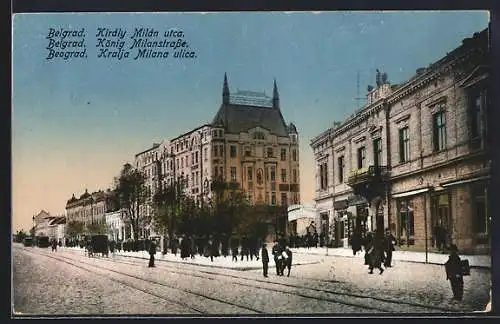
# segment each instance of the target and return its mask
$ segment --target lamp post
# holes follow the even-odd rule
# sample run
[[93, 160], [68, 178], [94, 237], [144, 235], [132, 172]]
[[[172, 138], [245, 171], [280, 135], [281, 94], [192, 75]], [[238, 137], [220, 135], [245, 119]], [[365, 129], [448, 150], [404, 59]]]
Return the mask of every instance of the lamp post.
[[33, 231], [33, 239], [36, 235], [36, 229], [35, 220], [35, 216], [32, 217]]

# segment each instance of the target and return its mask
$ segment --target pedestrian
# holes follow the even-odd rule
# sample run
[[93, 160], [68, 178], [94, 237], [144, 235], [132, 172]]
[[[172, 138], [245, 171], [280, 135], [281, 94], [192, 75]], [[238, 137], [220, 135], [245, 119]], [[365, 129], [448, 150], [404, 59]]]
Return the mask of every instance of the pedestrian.
[[385, 260], [384, 265], [386, 268], [392, 266], [392, 253], [395, 249], [396, 238], [394, 237], [388, 228], [387, 228], [384, 242], [385, 254]]
[[186, 235], [182, 235], [184, 236], [181, 238], [180, 246], [181, 252], [181, 259], [184, 260], [189, 257], [190, 257], [190, 244]]
[[279, 245], [276, 239], [274, 246], [272, 248], [272, 252], [276, 267], [276, 273], [279, 277], [280, 273], [280, 261], [281, 253]]
[[464, 286], [462, 270], [461, 261], [460, 257], [458, 255], [458, 247], [454, 244], [450, 244], [450, 252], [449, 257], [445, 265], [446, 276], [447, 280], [450, 280], [453, 295], [453, 299], [458, 301], [462, 300], [463, 296], [463, 286]]
[[54, 238], [51, 243], [53, 253], [55, 251], [57, 251], [57, 242]]
[[190, 257], [191, 259], [195, 259], [196, 247], [195, 239], [192, 235], [189, 239], [190, 245]]
[[356, 255], [357, 252], [361, 250], [361, 234], [359, 230], [360, 229], [356, 229], [353, 234], [351, 241], [352, 251], [353, 251], [353, 255]]
[[154, 261], [155, 263], [155, 256], [154, 258], [156, 251], [156, 245], [154, 240], [152, 240], [149, 247], [149, 252], [150, 256], [149, 263], [148, 267], [155, 267]]
[[287, 258], [285, 260], [285, 265], [288, 270], [287, 276], [289, 278], [292, 265], [292, 251], [288, 248], [290, 247], [286, 247], [285, 251], [287, 256]]
[[262, 262], [263, 266], [263, 273], [264, 277], [268, 277], [268, 269], [269, 257], [268, 253], [265, 242], [262, 246], [261, 255]]
[[382, 269], [383, 255], [383, 239], [384, 238], [377, 234], [373, 241], [373, 243], [369, 251], [367, 251], [368, 257], [368, 262], [369, 266], [370, 274], [373, 274], [373, 269], [375, 268], [379, 269], [380, 273], [378, 274], [382, 274], [384, 271], [383, 267]]
[[234, 240], [232, 245], [231, 247], [232, 257], [232, 261], [237, 262], [238, 258], [239, 249], [238, 245], [238, 241], [236, 240]]

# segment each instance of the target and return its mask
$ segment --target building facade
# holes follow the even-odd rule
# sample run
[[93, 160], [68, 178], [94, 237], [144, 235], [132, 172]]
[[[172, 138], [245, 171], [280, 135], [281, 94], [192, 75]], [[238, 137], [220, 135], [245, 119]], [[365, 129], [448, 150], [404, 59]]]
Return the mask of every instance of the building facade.
[[[147, 174], [147, 184], [152, 190], [159, 185], [168, 186], [175, 182], [183, 184], [183, 191], [199, 203], [208, 201], [212, 195], [210, 185], [213, 180], [219, 179], [237, 186], [245, 191], [248, 200], [254, 204], [267, 204], [277, 206], [286, 206], [300, 203], [299, 146], [298, 131], [293, 123], [287, 124], [284, 119], [280, 107], [278, 89], [275, 81], [272, 98], [262, 93], [246, 91], [239, 91], [231, 96], [227, 78], [225, 74], [222, 95], [222, 103], [212, 121], [185, 133], [173, 139], [154, 145], [151, 149], [136, 155], [136, 166]], [[285, 228], [286, 219], [280, 222]]]
[[376, 87], [368, 87], [367, 104], [344, 122], [336, 125], [313, 139], [311, 143], [315, 156], [317, 169], [316, 202], [321, 218], [334, 223], [332, 236], [345, 242], [359, 225], [365, 231], [389, 228], [397, 238], [400, 247], [421, 250], [457, 244], [462, 251], [481, 253], [489, 251], [491, 234], [488, 201], [488, 185], [490, 170], [488, 155], [486, 117], [489, 81], [488, 74], [489, 44], [488, 29], [463, 41], [462, 45], [437, 62], [418, 70], [411, 79], [401, 85], [390, 85], [385, 74], [377, 73]]
[[[288, 207], [288, 211], [289, 233], [292, 235], [302, 236], [307, 234], [308, 230], [311, 226], [311, 224], [319, 224], [319, 214], [314, 206], [306, 205], [293, 205]], [[326, 231], [326, 229], [323, 230]]]
[[93, 224], [105, 224], [106, 220], [105, 213], [117, 210], [119, 206], [115, 192], [108, 189], [107, 191], [100, 190], [89, 194], [87, 189], [79, 198], [76, 198], [74, 194], [67, 202], [66, 207], [66, 212], [67, 222], [75, 221], [80, 222], [86, 225]]
[[105, 216], [106, 223], [108, 230], [108, 239], [116, 242], [125, 240], [125, 238], [130, 237], [131, 228], [129, 224], [127, 229], [127, 227], [123, 220], [122, 213], [119, 209], [118, 211], [107, 212]]

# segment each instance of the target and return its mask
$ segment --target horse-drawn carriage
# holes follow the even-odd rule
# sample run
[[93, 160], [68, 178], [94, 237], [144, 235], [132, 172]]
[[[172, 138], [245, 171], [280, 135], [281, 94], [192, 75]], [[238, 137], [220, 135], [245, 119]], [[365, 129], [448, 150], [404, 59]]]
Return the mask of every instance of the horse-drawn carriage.
[[102, 256], [104, 256], [108, 257], [109, 253], [109, 246], [108, 239], [107, 235], [91, 235], [86, 237], [86, 251], [88, 256], [91, 257], [100, 252]]

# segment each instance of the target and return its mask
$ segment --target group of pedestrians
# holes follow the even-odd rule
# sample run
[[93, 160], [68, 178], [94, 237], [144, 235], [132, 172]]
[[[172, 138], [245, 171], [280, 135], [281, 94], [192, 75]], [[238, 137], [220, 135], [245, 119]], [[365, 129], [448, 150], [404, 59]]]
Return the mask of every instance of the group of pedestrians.
[[[285, 245], [281, 242], [277, 241], [272, 248], [272, 253], [273, 257], [276, 267], [276, 272], [277, 276], [284, 276], [284, 270], [288, 269], [287, 275], [289, 278], [292, 265], [292, 252], [289, 247]], [[263, 243], [261, 250], [261, 257], [263, 265], [263, 276], [268, 277], [269, 254], [267, 248], [267, 244]]]
[[373, 269], [378, 269], [381, 275], [384, 271], [383, 264], [385, 268], [392, 267], [392, 253], [395, 249], [396, 240], [388, 228], [384, 234], [370, 232], [363, 238], [359, 229], [354, 232], [351, 243], [354, 255], [364, 247], [365, 253], [364, 260], [369, 269], [369, 274], [373, 274]]

